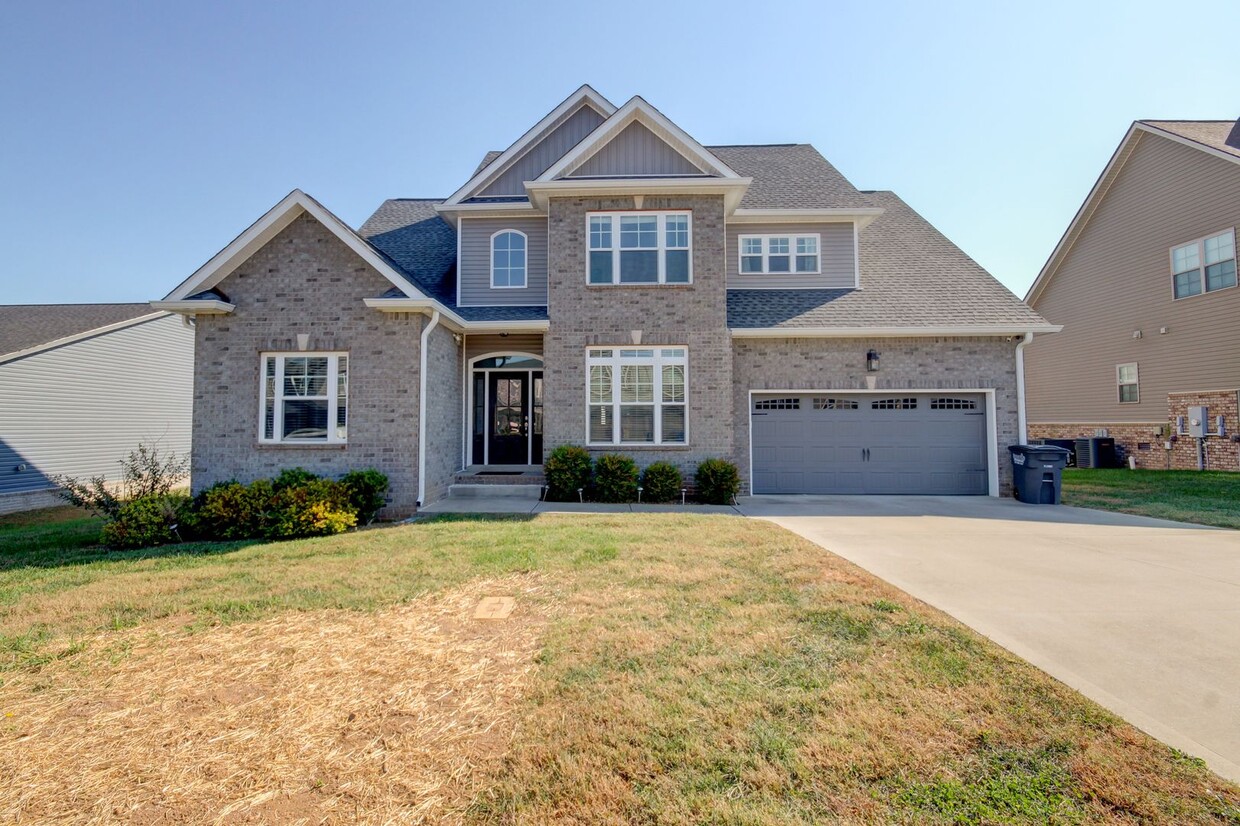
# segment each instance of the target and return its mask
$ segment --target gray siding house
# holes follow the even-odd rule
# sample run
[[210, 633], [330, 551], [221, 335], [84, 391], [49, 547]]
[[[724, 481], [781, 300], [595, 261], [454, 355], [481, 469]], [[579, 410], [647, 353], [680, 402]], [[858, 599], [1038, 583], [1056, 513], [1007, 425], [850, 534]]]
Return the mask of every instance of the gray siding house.
[[1004, 446], [1022, 439], [1021, 350], [1034, 333], [1055, 331], [892, 193], [859, 191], [808, 144], [705, 146], [639, 96], [618, 107], [585, 85], [531, 127], [512, 147], [486, 155], [472, 177], [446, 199], [389, 199], [356, 231], [306, 194], [295, 190], [154, 307], [196, 317], [193, 485], [264, 476], [298, 464], [326, 474], [376, 466], [393, 480], [389, 514], [403, 514], [477, 483], [538, 484], [544, 456], [559, 444], [585, 445], [593, 454], [628, 453], [642, 466], [667, 459], [690, 475], [702, 458], [725, 457], [740, 466], [745, 489], [757, 493], [936, 493], [998, 495], [1011, 488]]
[[118, 482], [119, 461], [142, 442], [185, 455], [189, 453], [194, 361], [194, 333], [181, 317], [140, 304], [87, 304], [79, 305], [0, 305], [0, 514], [57, 504], [51, 477], [61, 475], [83, 478], [99, 475]]
[[[1026, 300], [1042, 315], [1064, 328], [1060, 335], [1038, 339], [1027, 351], [1030, 430], [1034, 437], [1074, 438], [1104, 433], [1113, 437], [1140, 466], [1152, 468], [1197, 468], [1240, 471], [1240, 446], [1230, 438], [1240, 432], [1240, 341], [1237, 336], [1240, 302], [1236, 264], [1236, 228], [1240, 223], [1240, 125], [1233, 121], [1141, 121], [1134, 123], [1029, 292]], [[1212, 435], [1200, 446], [1186, 434], [1188, 407], [1207, 406]]]

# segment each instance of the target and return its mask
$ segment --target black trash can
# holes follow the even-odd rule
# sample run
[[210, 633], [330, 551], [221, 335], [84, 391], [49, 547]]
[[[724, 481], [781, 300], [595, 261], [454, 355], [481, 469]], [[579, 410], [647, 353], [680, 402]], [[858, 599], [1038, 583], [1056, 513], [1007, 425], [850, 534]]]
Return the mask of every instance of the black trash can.
[[1070, 453], [1067, 449], [1050, 445], [1011, 445], [1009, 449], [1012, 461], [1014, 486], [1017, 500], [1033, 504], [1060, 504], [1062, 471], [1067, 464]]

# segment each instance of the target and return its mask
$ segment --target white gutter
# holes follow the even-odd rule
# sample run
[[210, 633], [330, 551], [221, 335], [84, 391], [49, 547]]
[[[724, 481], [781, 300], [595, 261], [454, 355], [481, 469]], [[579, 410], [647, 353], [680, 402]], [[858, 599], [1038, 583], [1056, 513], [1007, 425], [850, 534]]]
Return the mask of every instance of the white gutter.
[[1032, 342], [1034, 336], [1033, 332], [1026, 332], [1022, 341], [1017, 345], [1015, 354], [1017, 389], [1018, 423], [1018, 444], [1026, 444], [1028, 439], [1027, 428], [1027, 419], [1025, 395], [1024, 354], [1024, 348]]
[[424, 328], [421, 335], [420, 358], [420, 377], [419, 411], [418, 426], [419, 430], [418, 477], [416, 506], [421, 509], [424, 501], [426, 466], [426, 444], [427, 370], [428, 357], [427, 352], [430, 333], [439, 325], [441, 315], [439, 310], [434, 310], [430, 321]]
[[1021, 327], [976, 325], [972, 326], [896, 327], [788, 327], [766, 328], [730, 328], [732, 338], [863, 338], [886, 337], [959, 337], [963, 336], [978, 337], [1018, 335], [1059, 332], [1063, 326], [1047, 324]]

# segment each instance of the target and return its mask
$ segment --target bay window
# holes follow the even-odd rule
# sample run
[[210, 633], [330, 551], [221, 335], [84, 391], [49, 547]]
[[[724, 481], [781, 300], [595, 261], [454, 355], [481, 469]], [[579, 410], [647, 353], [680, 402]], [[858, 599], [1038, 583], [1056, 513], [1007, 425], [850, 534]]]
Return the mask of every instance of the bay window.
[[588, 257], [587, 275], [589, 284], [687, 284], [691, 282], [691, 215], [687, 212], [622, 212], [618, 213], [592, 213], [587, 216]]
[[683, 347], [654, 347], [650, 348], [592, 348], [587, 352], [588, 412], [587, 441], [589, 445], [687, 444], [687, 350]]
[[348, 357], [346, 353], [270, 353], [262, 355], [260, 442], [269, 443], [317, 443], [340, 444], [347, 442]]

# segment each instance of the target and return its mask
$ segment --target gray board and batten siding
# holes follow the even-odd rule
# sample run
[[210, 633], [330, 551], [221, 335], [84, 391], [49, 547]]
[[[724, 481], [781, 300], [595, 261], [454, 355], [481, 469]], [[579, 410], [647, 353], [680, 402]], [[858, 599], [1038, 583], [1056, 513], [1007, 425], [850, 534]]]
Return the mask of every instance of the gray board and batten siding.
[[50, 477], [60, 474], [83, 478], [101, 474], [110, 480], [119, 480], [119, 461], [142, 443], [188, 456], [193, 402], [194, 334], [177, 315], [165, 315], [0, 364], [0, 495], [52, 488]]
[[[1240, 348], [1236, 347], [1240, 310], [1240, 286], [1174, 300], [1170, 256], [1171, 248], [1240, 226], [1240, 165], [1148, 132], [1142, 137], [1044, 289], [1032, 301], [1033, 308], [1052, 323], [1064, 326], [1058, 335], [1037, 336], [1025, 352], [1028, 416], [1030, 423], [1109, 423], [1165, 421], [1168, 393], [1240, 387]], [[1119, 403], [1115, 369], [1117, 364], [1138, 363], [1140, 402]]]
[[704, 176], [704, 172], [655, 133], [639, 122], [633, 122], [567, 176], [571, 178], [596, 178], [638, 176]]
[[604, 121], [603, 116], [590, 107], [583, 105], [552, 130], [476, 196], [483, 199], [500, 197], [505, 198], [522, 197], [526, 195], [524, 182], [534, 180]]
[[[459, 223], [461, 261], [458, 269], [460, 306], [544, 306], [547, 302], [547, 217], [521, 217], [517, 218], [462, 218]], [[527, 269], [526, 288], [491, 288], [491, 238], [495, 233], [507, 229], [516, 230], [525, 233], [527, 241]]]
[[[833, 222], [827, 223], [770, 224], [732, 223], [727, 225], [726, 246], [727, 277], [729, 289], [793, 288], [810, 289], [848, 289], [856, 287], [856, 266], [854, 223]], [[739, 238], [744, 235], [779, 236], [820, 235], [820, 272], [816, 274], [786, 273], [739, 274]]]

